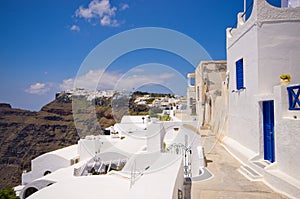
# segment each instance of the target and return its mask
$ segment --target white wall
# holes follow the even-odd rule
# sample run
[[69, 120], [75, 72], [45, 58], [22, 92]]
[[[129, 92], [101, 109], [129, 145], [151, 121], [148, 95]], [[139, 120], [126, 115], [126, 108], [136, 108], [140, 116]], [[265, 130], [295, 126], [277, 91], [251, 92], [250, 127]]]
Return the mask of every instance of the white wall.
[[165, 136], [163, 125], [160, 121], [159, 123], [154, 123], [150, 124], [147, 128], [147, 152], [150, 153], [159, 152], [162, 150], [163, 146], [162, 147], [163, 140], [164, 134]]
[[192, 85], [191, 83], [191, 79], [195, 79], [195, 74], [193, 73], [189, 73], [187, 77], [188, 79], [187, 96], [187, 108], [188, 114], [196, 114], [196, 103], [195, 105], [196, 97], [196, 90], [195, 85]]
[[31, 171], [22, 175], [22, 184], [25, 185], [32, 182], [32, 181], [41, 177], [45, 175], [43, 174], [47, 171], [53, 172], [61, 168], [64, 168], [70, 166], [70, 160], [65, 159], [59, 156], [51, 154], [45, 154], [31, 161]]
[[300, 7], [300, 0], [288, 0], [288, 7], [297, 8], [295, 7]]
[[[300, 111], [292, 111], [288, 110], [288, 98], [286, 86], [274, 86], [275, 102], [275, 107], [276, 107], [275, 111], [276, 115], [275, 120], [275, 137], [276, 147], [275, 154], [276, 152], [275, 158], [277, 163], [278, 169], [296, 179], [300, 181], [300, 149], [299, 145], [300, 141], [299, 131], [300, 127]], [[293, 117], [296, 116], [296, 119]]]
[[[256, 101], [254, 96], [258, 93], [258, 65], [257, 36], [257, 27], [253, 26], [250, 30], [243, 35], [237, 42], [227, 48], [227, 67], [229, 71], [230, 75], [229, 87], [229, 103], [228, 136], [237, 141], [251, 150], [258, 153], [259, 147], [259, 107]], [[236, 66], [235, 62], [243, 57], [244, 69], [244, 86], [247, 88], [244, 90], [239, 91], [241, 92], [236, 91]]]
[[173, 194], [172, 199], [178, 199], [178, 190], [181, 190], [183, 194], [184, 195], [189, 193], [185, 193], [184, 187], [183, 183], [184, 185], [184, 173], [183, 164], [181, 164], [181, 165], [177, 174], [177, 175], [173, 191]]
[[[217, 119], [213, 117], [221, 110], [219, 109], [215, 109], [218, 105], [217, 99], [219, 96], [215, 94], [219, 92], [224, 95], [223, 89], [224, 84], [223, 84], [226, 79], [226, 69], [227, 61], [201, 61], [195, 71], [195, 80], [196, 102], [196, 107], [197, 119], [201, 125], [214, 128], [215, 119]], [[211, 103], [209, 100], [205, 101], [205, 95], [210, 95]], [[204, 86], [205, 82], [209, 84]], [[225, 107], [221, 107], [222, 110]], [[205, 117], [204, 115], [205, 112]]]
[[204, 98], [203, 94], [205, 92], [201, 89], [203, 89], [203, 85], [202, 76], [203, 76], [201, 68], [202, 67], [202, 63], [199, 63], [198, 67], [195, 70], [195, 86], [196, 108], [196, 112], [198, 121], [203, 121], [203, 108]]
[[[228, 115], [229, 119], [227, 136], [234, 141], [229, 143], [236, 143], [229, 146], [230, 150], [246, 164], [264, 176], [264, 180], [270, 184], [274, 188], [284, 192], [296, 198], [300, 190], [299, 184], [300, 180], [300, 138], [299, 134], [300, 124], [300, 111], [289, 111], [287, 103], [288, 98], [287, 95], [286, 87], [280, 86], [280, 74], [290, 73], [292, 77], [291, 84], [300, 84], [300, 8], [276, 8], [271, 6], [264, 0], [254, 0], [254, 4], [251, 16], [245, 23], [241, 17], [241, 12], [238, 16], [238, 28], [227, 29], [227, 61], [230, 74], [229, 93], [229, 111]], [[263, 144], [262, 111], [262, 101], [274, 100], [275, 104], [275, 162], [264, 168], [258, 168], [253, 161], [261, 161], [264, 155]], [[238, 92], [232, 92], [236, 86], [235, 61], [243, 57], [244, 65], [244, 82], [245, 90]], [[254, 152], [250, 157], [240, 149], [244, 147]], [[297, 119], [293, 118], [297, 115]]]
[[292, 75], [291, 83], [299, 83], [300, 81], [300, 21], [296, 22], [272, 23], [263, 23], [259, 29], [258, 27], [259, 65], [259, 93], [273, 93], [273, 86], [279, 85], [280, 80], [279, 75], [288, 73]]
[[[279, 84], [280, 80], [279, 76], [284, 73], [290, 73], [292, 77], [291, 82], [296, 83], [300, 82], [300, 72], [299, 68], [300, 58], [300, 8], [276, 8], [270, 5], [264, 0], [254, 0], [253, 10], [249, 19], [245, 22], [241, 16], [241, 13], [238, 14], [238, 27], [233, 29], [227, 29], [227, 56], [228, 68], [230, 73], [229, 94], [229, 111], [228, 136], [254, 152], [259, 154], [262, 133], [261, 130], [261, 114], [260, 105], [261, 101], [274, 99], [273, 92], [273, 87]], [[240, 92], [235, 92], [236, 86], [235, 62], [243, 57], [244, 65], [244, 85], [246, 89]]]

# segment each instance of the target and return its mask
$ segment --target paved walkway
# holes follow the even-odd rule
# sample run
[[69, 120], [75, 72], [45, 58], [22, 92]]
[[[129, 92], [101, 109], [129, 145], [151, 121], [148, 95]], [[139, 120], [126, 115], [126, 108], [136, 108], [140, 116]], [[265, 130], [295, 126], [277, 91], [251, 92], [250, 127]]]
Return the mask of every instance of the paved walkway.
[[208, 180], [200, 182], [193, 182], [191, 190], [191, 198], [194, 199], [260, 199], [286, 199], [288, 198], [273, 191], [262, 182], [251, 182], [236, 170], [242, 165], [235, 159], [218, 143], [215, 146], [207, 156], [207, 166], [209, 170], [214, 176], [214, 177]]

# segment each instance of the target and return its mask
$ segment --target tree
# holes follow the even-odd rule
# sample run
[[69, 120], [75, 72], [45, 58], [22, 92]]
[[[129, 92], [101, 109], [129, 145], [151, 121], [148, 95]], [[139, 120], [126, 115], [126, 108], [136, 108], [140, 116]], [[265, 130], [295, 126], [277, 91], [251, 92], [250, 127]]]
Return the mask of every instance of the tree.
[[15, 195], [15, 193], [13, 189], [7, 189], [3, 190], [0, 190], [0, 199], [20, 199], [19, 197]]

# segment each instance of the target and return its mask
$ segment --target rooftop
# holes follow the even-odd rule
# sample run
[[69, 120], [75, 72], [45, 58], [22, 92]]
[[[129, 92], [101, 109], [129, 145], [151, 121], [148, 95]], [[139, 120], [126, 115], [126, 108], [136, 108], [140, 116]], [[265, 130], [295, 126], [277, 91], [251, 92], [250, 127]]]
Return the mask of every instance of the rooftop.
[[74, 145], [60, 149], [47, 153], [50, 154], [57, 155], [59, 156], [66, 159], [71, 159], [77, 156], [78, 156], [77, 149], [78, 145], [76, 144]]

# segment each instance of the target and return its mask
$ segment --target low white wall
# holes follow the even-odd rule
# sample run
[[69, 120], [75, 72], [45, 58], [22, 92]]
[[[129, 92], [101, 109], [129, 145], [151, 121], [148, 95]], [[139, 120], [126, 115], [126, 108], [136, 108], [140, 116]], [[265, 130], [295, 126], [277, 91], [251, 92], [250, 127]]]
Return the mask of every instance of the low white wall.
[[32, 188], [37, 189], [38, 191], [48, 186], [50, 186], [50, 185], [55, 183], [54, 181], [46, 180], [41, 179], [43, 180], [38, 180], [31, 183], [25, 186], [20, 193], [20, 197], [21, 199], [25, 199], [26, 190]]
[[[258, 153], [259, 149], [259, 105], [254, 96], [258, 94], [258, 67], [257, 26], [253, 26], [250, 30], [245, 33], [237, 42], [232, 44], [232, 46], [227, 46], [227, 64], [230, 76], [229, 80], [228, 99], [229, 108], [228, 109], [228, 131], [227, 136], [237, 141], [244, 146], [253, 151]], [[236, 89], [236, 61], [243, 58], [244, 72], [244, 85], [247, 89], [238, 91]], [[234, 31], [237, 34], [240, 30], [238, 29]]]
[[147, 131], [147, 151], [148, 153], [159, 152], [161, 151], [163, 147], [162, 143], [164, 142], [162, 141], [164, 136], [165, 135], [163, 126], [161, 122], [157, 123], [153, 123], [149, 125], [148, 124]]
[[[299, 134], [300, 124], [300, 111], [292, 111], [288, 110], [288, 94], [286, 86], [274, 86], [275, 104], [275, 138], [276, 144], [275, 151], [276, 155], [275, 156], [275, 160], [278, 166], [278, 169], [290, 176], [300, 181], [300, 138]], [[298, 117], [295, 120], [294, 116]]]
[[70, 166], [70, 160], [65, 159], [59, 156], [51, 154], [45, 154], [31, 161], [31, 168], [32, 168], [31, 172], [25, 173], [22, 176], [22, 184], [25, 185], [32, 182], [34, 180], [44, 176], [44, 174], [46, 171], [50, 171], [51, 173], [61, 168], [64, 168]]
[[173, 197], [171, 198], [176, 199], [178, 199], [178, 190], [181, 190], [184, 196], [185, 192], [184, 194], [184, 184], [183, 186], [184, 180], [183, 165], [182, 163], [177, 174], [177, 177], [175, 183], [173, 193]]

